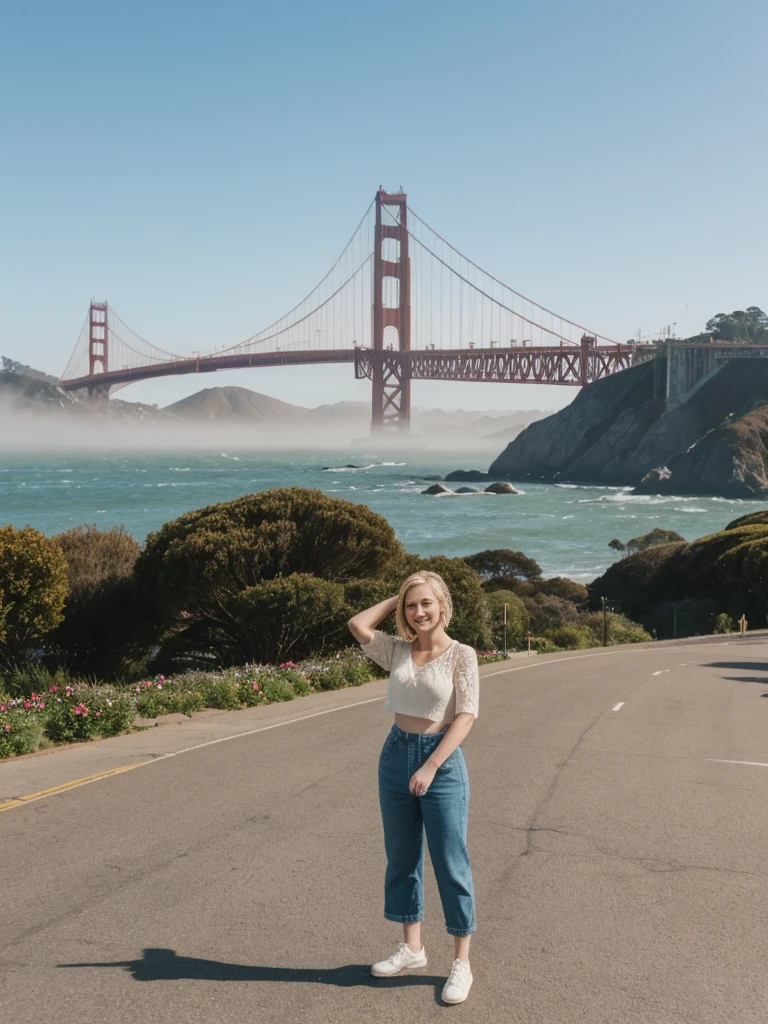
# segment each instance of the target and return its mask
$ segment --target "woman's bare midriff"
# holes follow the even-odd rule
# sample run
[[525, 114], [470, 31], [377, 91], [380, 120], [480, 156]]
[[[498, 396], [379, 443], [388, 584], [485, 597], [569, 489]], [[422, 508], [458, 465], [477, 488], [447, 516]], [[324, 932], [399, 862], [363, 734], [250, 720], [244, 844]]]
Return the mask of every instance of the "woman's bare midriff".
[[440, 732], [450, 724], [449, 722], [436, 722], [429, 719], [406, 715], [399, 713], [395, 713], [395, 724], [404, 731], [410, 733], [433, 734]]

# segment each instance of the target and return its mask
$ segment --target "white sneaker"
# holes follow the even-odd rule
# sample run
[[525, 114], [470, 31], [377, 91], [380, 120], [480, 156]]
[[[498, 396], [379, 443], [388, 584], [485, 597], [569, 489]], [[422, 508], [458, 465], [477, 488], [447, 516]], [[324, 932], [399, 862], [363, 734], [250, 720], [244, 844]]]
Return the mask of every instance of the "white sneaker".
[[466, 1000], [473, 981], [469, 963], [455, 958], [449, 975], [442, 992], [442, 998], [444, 1002], [451, 1004], [457, 1004]]
[[375, 963], [371, 968], [371, 974], [376, 977], [393, 977], [406, 970], [420, 968], [427, 965], [426, 951], [423, 945], [420, 952], [414, 953], [404, 941], [398, 944], [397, 951], [385, 960]]

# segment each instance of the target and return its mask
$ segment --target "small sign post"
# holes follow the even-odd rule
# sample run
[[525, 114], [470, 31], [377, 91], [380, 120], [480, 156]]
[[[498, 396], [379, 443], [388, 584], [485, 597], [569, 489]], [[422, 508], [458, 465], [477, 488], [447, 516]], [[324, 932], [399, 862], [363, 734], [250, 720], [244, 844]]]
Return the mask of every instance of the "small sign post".
[[747, 630], [747, 622], [745, 614], [743, 614], [739, 620], [740, 634], [745, 637]]
[[504, 615], [503, 619], [504, 631], [504, 658], [507, 659], [507, 612], [508, 604], [504, 603], [503, 609]]
[[526, 635], [527, 645], [527, 653], [529, 657], [531, 653], [531, 633], [527, 631]]

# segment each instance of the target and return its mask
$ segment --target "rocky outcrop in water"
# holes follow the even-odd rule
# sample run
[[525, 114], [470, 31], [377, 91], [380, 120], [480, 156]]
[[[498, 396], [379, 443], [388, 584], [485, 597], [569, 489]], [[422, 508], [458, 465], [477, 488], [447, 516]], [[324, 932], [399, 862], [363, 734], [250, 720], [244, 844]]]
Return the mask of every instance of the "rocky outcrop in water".
[[518, 490], [508, 482], [495, 482], [484, 489], [484, 493], [501, 494], [519, 494]]

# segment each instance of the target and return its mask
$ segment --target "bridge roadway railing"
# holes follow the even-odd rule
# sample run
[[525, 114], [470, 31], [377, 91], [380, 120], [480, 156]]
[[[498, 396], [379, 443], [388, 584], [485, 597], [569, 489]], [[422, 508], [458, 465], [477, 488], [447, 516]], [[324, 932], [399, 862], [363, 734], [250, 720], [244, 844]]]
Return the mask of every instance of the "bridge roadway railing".
[[204, 356], [164, 363], [157, 363], [141, 367], [123, 367], [92, 376], [87, 376], [61, 381], [59, 385], [63, 390], [70, 391], [88, 388], [107, 389], [114, 386], [157, 377], [195, 373], [204, 373], [229, 369], [322, 363], [350, 363], [354, 361], [354, 349], [282, 351]]
[[113, 387], [152, 378], [231, 369], [312, 364], [354, 363], [356, 379], [373, 379], [374, 359], [381, 359], [385, 371], [400, 378], [519, 383], [544, 383], [578, 386], [600, 379], [653, 357], [656, 348], [627, 345], [604, 346], [545, 347], [441, 349], [432, 348], [403, 351], [386, 349], [378, 352], [365, 348], [353, 348], [322, 350], [292, 350], [203, 356], [136, 367], [122, 367], [97, 374], [60, 381], [60, 387], [67, 391], [85, 389], [105, 393]]
[[384, 350], [379, 352], [359, 348], [355, 350], [355, 377], [372, 379], [375, 361], [381, 359], [385, 373], [417, 379], [438, 379], [480, 382], [539, 383], [578, 386], [600, 379], [653, 357], [656, 351], [645, 347], [641, 349], [631, 345], [576, 347], [537, 347], [469, 349], [431, 349], [406, 351]]

